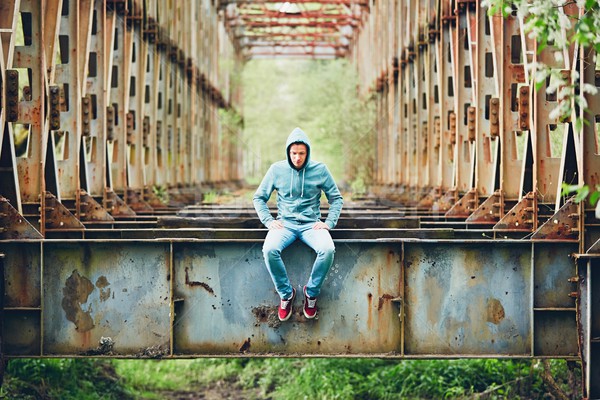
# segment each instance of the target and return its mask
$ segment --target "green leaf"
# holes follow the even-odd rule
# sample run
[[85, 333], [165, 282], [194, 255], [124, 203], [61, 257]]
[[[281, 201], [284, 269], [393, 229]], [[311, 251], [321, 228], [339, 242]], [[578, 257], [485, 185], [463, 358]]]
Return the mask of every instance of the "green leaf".
[[564, 182], [563, 182], [561, 186], [562, 189], [561, 196], [566, 196], [578, 190], [579, 189], [579, 185], [571, 185]]
[[578, 190], [574, 200], [577, 204], [578, 203], [585, 200], [589, 193], [589, 187], [586, 185], [585, 185]]
[[592, 206], [596, 206], [595, 205], [600, 197], [600, 192], [598, 191], [594, 191], [590, 196], [589, 201]]

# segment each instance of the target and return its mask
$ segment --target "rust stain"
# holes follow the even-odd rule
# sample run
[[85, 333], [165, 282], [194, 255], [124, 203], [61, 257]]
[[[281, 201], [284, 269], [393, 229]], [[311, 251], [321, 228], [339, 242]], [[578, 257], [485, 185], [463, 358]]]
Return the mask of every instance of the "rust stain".
[[368, 329], [372, 329], [372, 311], [371, 313], [372, 307], [372, 300], [373, 296], [372, 293], [369, 292], [367, 295], [368, 300], [367, 319], [367, 327]]
[[487, 300], [487, 321], [495, 324], [499, 324], [505, 317], [505, 311], [501, 303], [498, 299], [492, 298]]
[[105, 276], [101, 276], [97, 279], [96, 284], [96, 288], [97, 286], [100, 290], [100, 301], [105, 301], [109, 299], [111, 294], [111, 289], [106, 287], [110, 285], [110, 284]]
[[252, 308], [252, 313], [257, 321], [257, 325], [261, 323], [267, 323], [268, 326], [272, 328], [277, 328], [281, 325], [281, 321], [279, 321], [277, 314], [277, 306], [270, 306], [263, 305]]
[[81, 307], [82, 304], [86, 303], [89, 296], [94, 289], [94, 286], [88, 278], [81, 276], [75, 269], [65, 282], [65, 286], [63, 289], [63, 294], [62, 307], [66, 314], [67, 319], [74, 323], [78, 332], [85, 332], [94, 328], [94, 323], [89, 310], [85, 312]]
[[394, 259], [395, 255], [394, 251], [390, 250], [391, 251], [388, 251], [386, 258], [386, 266], [389, 267], [393, 265], [395, 261]]
[[203, 282], [195, 281], [191, 281], [189, 278], [189, 271], [187, 267], [185, 269], [185, 284], [192, 287], [199, 286], [203, 288], [208, 292], [214, 296], [216, 297], [216, 296], [213, 289], [207, 284]]
[[250, 349], [251, 345], [251, 338], [247, 338], [241, 346], [239, 350], [240, 353], [244, 353], [248, 351]]
[[386, 300], [390, 300], [394, 298], [395, 297], [389, 294], [384, 294], [380, 297], [379, 296], [378, 309], [379, 312], [382, 308], [385, 301]]
[[17, 301], [17, 305], [28, 305], [29, 293], [28, 289], [29, 287], [28, 282], [28, 278], [29, 272], [27, 268], [16, 268], [17, 273], [15, 275], [16, 280], [15, 284], [19, 289]]

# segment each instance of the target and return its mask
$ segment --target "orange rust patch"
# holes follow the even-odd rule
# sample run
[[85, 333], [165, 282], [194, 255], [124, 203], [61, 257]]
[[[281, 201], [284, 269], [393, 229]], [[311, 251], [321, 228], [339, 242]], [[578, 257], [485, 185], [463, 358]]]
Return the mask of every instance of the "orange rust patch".
[[488, 299], [487, 304], [487, 321], [497, 325], [505, 318], [505, 311], [501, 303], [498, 299], [492, 298], [493, 299]]

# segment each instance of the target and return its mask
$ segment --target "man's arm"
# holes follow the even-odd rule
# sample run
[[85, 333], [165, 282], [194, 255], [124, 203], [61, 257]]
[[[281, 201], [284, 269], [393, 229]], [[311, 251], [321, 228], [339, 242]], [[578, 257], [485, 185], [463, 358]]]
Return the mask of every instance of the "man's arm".
[[328, 215], [325, 221], [329, 228], [329, 229], [333, 229], [337, 223], [342, 209], [343, 203], [343, 198], [331, 174], [325, 165], [325, 181], [323, 185], [323, 190], [328, 200], [329, 206], [330, 204]]
[[268, 228], [272, 221], [274, 220], [267, 205], [267, 201], [268, 201], [274, 189], [275, 189], [273, 175], [272, 171], [273, 167], [271, 166], [267, 172], [257, 190], [254, 195], [253, 200], [254, 207], [256, 211], [261, 222]]

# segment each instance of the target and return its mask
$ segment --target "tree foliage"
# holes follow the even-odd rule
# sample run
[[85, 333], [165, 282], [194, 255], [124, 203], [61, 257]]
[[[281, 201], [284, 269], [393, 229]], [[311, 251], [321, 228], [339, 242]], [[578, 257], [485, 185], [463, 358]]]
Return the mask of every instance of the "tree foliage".
[[243, 76], [244, 94], [244, 143], [246, 147], [246, 174], [260, 179], [271, 163], [285, 158], [285, 142], [290, 132], [297, 126], [304, 130], [311, 140], [311, 159], [326, 163], [338, 183], [369, 179], [369, 166], [372, 160], [371, 130], [373, 126], [373, 108], [371, 103], [358, 97], [356, 73], [347, 60], [324, 61], [308, 60], [253, 60], [246, 65]]

